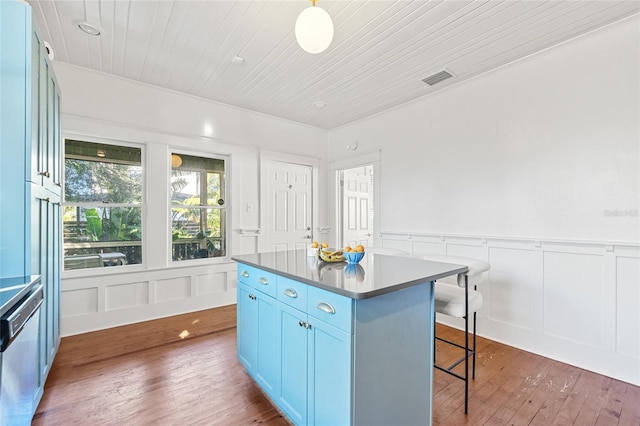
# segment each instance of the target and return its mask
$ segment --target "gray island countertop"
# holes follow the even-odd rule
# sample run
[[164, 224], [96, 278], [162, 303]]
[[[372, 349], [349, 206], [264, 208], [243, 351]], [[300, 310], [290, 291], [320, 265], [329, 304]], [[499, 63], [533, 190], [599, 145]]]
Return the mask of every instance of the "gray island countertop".
[[272, 252], [232, 256], [232, 260], [342, 295], [355, 299], [365, 299], [449, 276], [467, 272], [467, 266], [429, 261], [407, 256], [394, 256], [366, 253], [360, 264], [334, 263], [321, 262], [315, 256], [309, 256], [306, 250], [290, 251]]

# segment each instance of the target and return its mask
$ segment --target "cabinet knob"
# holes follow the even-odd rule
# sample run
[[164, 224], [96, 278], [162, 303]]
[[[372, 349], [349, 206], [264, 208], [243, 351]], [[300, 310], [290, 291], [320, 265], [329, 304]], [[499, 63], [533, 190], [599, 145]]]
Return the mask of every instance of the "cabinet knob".
[[47, 171], [42, 171], [44, 172], [39, 172], [39, 175], [43, 176], [47, 178], [51, 177], [50, 176], [50, 173]]
[[308, 323], [304, 321], [300, 320], [299, 322], [299, 326], [304, 327], [306, 329], [311, 329], [311, 324]]
[[252, 300], [256, 300], [256, 296], [252, 294], [249, 294], [248, 297]]

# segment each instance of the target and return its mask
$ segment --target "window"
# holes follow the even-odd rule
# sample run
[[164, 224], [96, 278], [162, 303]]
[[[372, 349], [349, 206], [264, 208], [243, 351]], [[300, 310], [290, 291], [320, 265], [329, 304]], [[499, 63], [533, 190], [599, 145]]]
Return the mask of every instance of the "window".
[[225, 160], [216, 158], [206, 158], [174, 153], [171, 156], [171, 198], [172, 260], [177, 261], [200, 258], [221, 257], [226, 255], [226, 214], [225, 191]]
[[142, 226], [143, 172], [141, 162], [141, 148], [135, 147], [96, 143], [67, 139], [65, 143], [65, 178], [63, 212], [64, 270], [98, 268], [131, 264], [138, 264], [142, 262]]

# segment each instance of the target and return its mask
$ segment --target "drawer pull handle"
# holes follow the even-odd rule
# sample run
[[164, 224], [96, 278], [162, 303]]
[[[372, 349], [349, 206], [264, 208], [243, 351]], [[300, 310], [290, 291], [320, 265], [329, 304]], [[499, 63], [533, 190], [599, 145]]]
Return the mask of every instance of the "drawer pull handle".
[[249, 272], [245, 270], [244, 269], [241, 273], [241, 277], [242, 276], [246, 278], [250, 277], [249, 276]]
[[322, 302], [317, 305], [317, 309], [329, 314], [335, 314], [336, 312], [334, 307], [330, 304], [325, 302]]
[[292, 298], [297, 298], [298, 296], [297, 292], [294, 289], [288, 288], [284, 290], [284, 295], [289, 297]]
[[269, 283], [268, 279], [264, 277], [260, 277], [262, 278], [259, 278], [258, 282], [263, 285], [268, 285]]

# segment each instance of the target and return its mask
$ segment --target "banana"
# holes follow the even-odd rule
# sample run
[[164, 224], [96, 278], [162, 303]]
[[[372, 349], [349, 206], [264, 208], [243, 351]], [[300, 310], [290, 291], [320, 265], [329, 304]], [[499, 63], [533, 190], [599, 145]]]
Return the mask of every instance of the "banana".
[[320, 259], [326, 262], [341, 262], [345, 260], [342, 250], [333, 250], [321, 249], [323, 250], [319, 250], [319, 253]]

